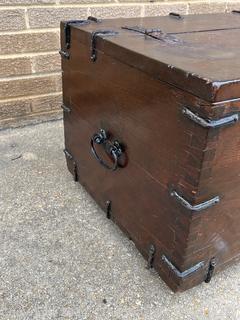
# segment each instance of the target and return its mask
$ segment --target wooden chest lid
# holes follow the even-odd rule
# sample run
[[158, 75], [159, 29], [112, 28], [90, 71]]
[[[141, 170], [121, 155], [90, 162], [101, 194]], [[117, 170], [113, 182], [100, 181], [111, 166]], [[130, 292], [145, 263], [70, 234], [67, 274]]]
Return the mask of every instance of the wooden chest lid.
[[114, 57], [118, 60], [148, 73], [153, 77], [178, 87], [210, 102], [215, 102], [240, 98], [240, 13], [233, 12], [228, 14], [191, 15], [183, 16], [172, 14], [162, 17], [155, 17], [99, 20], [80, 25], [77, 24], [73, 26], [81, 31], [81, 41], [93, 46], [99, 51]]

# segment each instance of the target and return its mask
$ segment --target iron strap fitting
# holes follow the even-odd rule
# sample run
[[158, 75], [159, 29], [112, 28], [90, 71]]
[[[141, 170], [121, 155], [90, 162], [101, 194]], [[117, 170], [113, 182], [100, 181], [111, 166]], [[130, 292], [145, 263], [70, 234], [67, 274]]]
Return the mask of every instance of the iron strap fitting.
[[66, 51], [62, 50], [59, 50], [59, 53], [63, 58], [68, 59], [70, 58], [70, 54]]
[[216, 259], [214, 258], [213, 257], [210, 261], [208, 269], [208, 271], [205, 281], [205, 283], [209, 283], [210, 282], [214, 272], [216, 265]]
[[78, 169], [77, 164], [74, 160], [73, 165], [73, 178], [76, 183], [78, 180]]
[[156, 249], [155, 245], [152, 244], [149, 246], [148, 255], [147, 269], [149, 269], [153, 268], [153, 264], [156, 251]]
[[219, 195], [211, 199], [206, 201], [199, 204], [194, 205], [190, 204], [187, 200], [180, 195], [174, 190], [170, 192], [171, 196], [175, 197], [176, 199], [181, 205], [189, 210], [193, 211], [198, 212], [202, 210], [206, 209], [218, 203], [219, 203], [220, 199]]
[[67, 158], [72, 161], [73, 161], [73, 178], [75, 182], [78, 181], [78, 169], [76, 161], [74, 159], [72, 154], [66, 149], [63, 150], [63, 151], [66, 157]]
[[201, 118], [200, 116], [194, 113], [190, 110], [188, 108], [184, 107], [182, 110], [182, 113], [191, 120], [203, 127], [206, 128], [217, 128], [228, 125], [236, 123], [239, 119], [239, 115], [236, 113], [232, 115], [228, 116], [225, 117], [218, 120], [213, 120]]
[[98, 30], [93, 32], [92, 31], [91, 42], [91, 61], [94, 62], [96, 61], [97, 57], [96, 41], [98, 37], [110, 36], [114, 36], [114, 35], [118, 34], [118, 32], [111, 30]]
[[112, 204], [110, 200], [107, 200], [106, 203], [106, 215], [107, 219], [111, 219], [111, 208]]
[[62, 103], [61, 108], [62, 108], [64, 112], [69, 113], [71, 112], [71, 109], [65, 105], [63, 104]]
[[73, 157], [67, 149], [64, 149], [63, 151], [66, 157], [71, 160], [73, 159]]
[[203, 268], [204, 264], [204, 262], [202, 261], [193, 266], [188, 269], [184, 270], [186, 271], [181, 271], [164, 255], [162, 255], [162, 260], [175, 275], [176, 277], [180, 278], [184, 278], [190, 276], [202, 268]]
[[137, 26], [130, 27], [128, 26], [122, 26], [121, 28], [125, 30], [127, 30], [139, 33], [154, 39], [169, 43], [169, 44], [173, 43], [172, 44], [177, 42], [180, 43], [180, 40], [175, 37], [174, 35], [163, 32], [161, 29], [155, 28], [145, 28]]

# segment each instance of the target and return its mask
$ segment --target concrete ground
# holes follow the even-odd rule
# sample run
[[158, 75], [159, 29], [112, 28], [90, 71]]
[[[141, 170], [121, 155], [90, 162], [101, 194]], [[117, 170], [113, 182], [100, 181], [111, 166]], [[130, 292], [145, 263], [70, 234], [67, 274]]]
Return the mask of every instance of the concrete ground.
[[203, 284], [185, 293], [173, 294], [155, 273], [146, 269], [146, 263], [134, 246], [113, 223], [105, 218], [105, 214], [79, 184], [73, 182], [72, 177], [67, 170], [63, 153], [63, 129], [61, 120], [22, 128], [0, 131], [0, 209], [0, 319], [9, 320], [20, 319], [24, 320], [41, 319], [118, 320], [162, 320], [187, 319], [192, 320], [211, 319], [218, 320], [229, 319], [240, 320], [240, 263], [215, 276], [210, 284]]

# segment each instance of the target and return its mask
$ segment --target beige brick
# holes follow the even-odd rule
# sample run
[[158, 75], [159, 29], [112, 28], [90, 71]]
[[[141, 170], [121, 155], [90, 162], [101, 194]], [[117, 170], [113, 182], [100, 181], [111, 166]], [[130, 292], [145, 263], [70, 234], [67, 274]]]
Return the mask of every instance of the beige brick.
[[33, 72], [39, 73], [44, 72], [60, 71], [61, 69], [61, 61], [60, 56], [57, 52], [56, 54], [52, 54], [42, 55], [32, 57], [31, 61], [32, 61]]
[[24, 99], [25, 100], [17, 100], [6, 102], [1, 102], [0, 100], [0, 120], [4, 119], [17, 117], [22, 116], [23, 116], [30, 113], [31, 111], [31, 106], [30, 101], [28, 101]]
[[22, 75], [31, 74], [31, 63], [30, 58], [14, 58], [10, 59], [6, 58], [8, 59], [0, 59], [0, 77], [14, 76], [18, 75]]
[[60, 106], [62, 102], [62, 95], [60, 92], [55, 95], [41, 96], [34, 98], [29, 98], [25, 97], [14, 100], [0, 101], [0, 120], [26, 116], [35, 113], [41, 113], [49, 111], [57, 110], [61, 110]]
[[60, 106], [62, 102], [62, 96], [61, 94], [57, 94], [57, 95], [52, 96], [47, 96], [36, 98], [31, 100], [31, 105], [33, 113], [34, 112], [40, 112], [52, 110], [56, 109], [60, 109]]
[[27, 52], [35, 52], [52, 51], [56, 50], [60, 47], [59, 40], [59, 32], [45, 32], [43, 33], [34, 33], [3, 35], [0, 36], [0, 54], [24, 53]]
[[180, 14], [186, 14], [187, 12], [187, 4], [185, 3], [170, 3], [154, 4], [155, 3], [151, 4], [145, 5], [145, 16], [162, 16], [167, 15], [171, 12], [176, 12]]
[[240, 1], [227, 1], [227, 12], [231, 12], [233, 10], [240, 10]]
[[60, 8], [47, 7], [45, 8], [36, 8], [28, 9], [29, 21], [30, 27], [33, 28], [40, 28], [59, 27], [61, 19], [62, 20], [83, 19], [87, 18], [87, 8], [85, 7], [71, 7], [73, 8], [68, 7]]
[[192, 2], [194, 3], [189, 3], [189, 14], [195, 14], [206, 13], [204, 14], [210, 13], [225, 12], [226, 10], [226, 2], [195, 2], [197, 3]]
[[28, 5], [45, 4], [55, 4], [56, 2], [56, 0], [0, 0], [0, 5], [8, 6], [15, 5]]
[[119, 5], [115, 5], [117, 6], [113, 6], [103, 7], [105, 6], [94, 7], [90, 8], [91, 15], [96, 17], [99, 18], [106, 18], [129, 17], [136, 17], [141, 15], [141, 8], [139, 5], [125, 6]]
[[26, 28], [25, 18], [24, 11], [23, 9], [16, 9], [14, 10], [1, 10], [0, 13], [0, 31], [7, 31], [18, 30], [22, 30]]
[[4, 97], [5, 99], [13, 97], [18, 97], [22, 96], [35, 95], [57, 92], [61, 91], [61, 77], [57, 75], [50, 75], [52, 76], [47, 76], [32, 78], [24, 78], [9, 80], [0, 80], [0, 97]]

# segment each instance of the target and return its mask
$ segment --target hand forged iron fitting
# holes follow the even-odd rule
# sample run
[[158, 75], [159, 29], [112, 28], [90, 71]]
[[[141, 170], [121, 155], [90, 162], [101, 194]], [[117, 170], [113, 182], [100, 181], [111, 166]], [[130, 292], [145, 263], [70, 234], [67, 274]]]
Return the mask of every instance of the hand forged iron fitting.
[[[109, 170], [114, 171], [118, 168], [118, 159], [121, 155], [123, 152], [119, 142], [116, 140], [113, 142], [109, 141], [107, 132], [103, 129], [100, 129], [98, 133], [94, 134], [92, 138], [91, 139], [91, 150], [94, 156], [99, 163], [104, 167]], [[95, 144], [102, 145], [103, 145], [104, 149], [106, 153], [111, 155], [113, 159], [113, 164], [112, 166], [105, 162], [98, 154], [95, 148]]]

